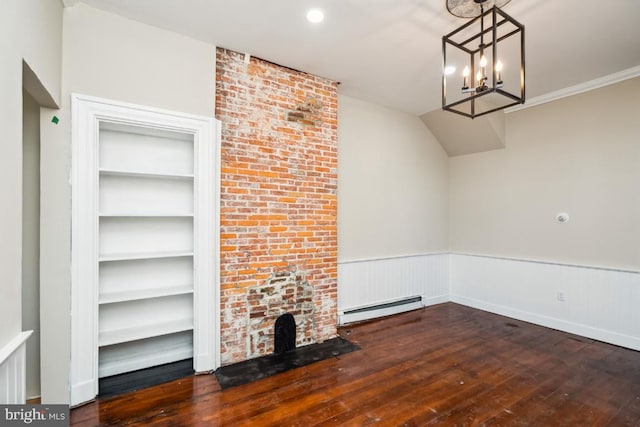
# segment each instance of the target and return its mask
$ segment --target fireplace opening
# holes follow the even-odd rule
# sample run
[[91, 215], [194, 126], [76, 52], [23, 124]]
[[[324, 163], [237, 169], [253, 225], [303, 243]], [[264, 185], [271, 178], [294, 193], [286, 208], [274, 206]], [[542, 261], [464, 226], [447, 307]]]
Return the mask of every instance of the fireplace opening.
[[277, 318], [275, 322], [274, 333], [274, 351], [276, 354], [280, 354], [296, 348], [296, 324], [294, 316], [289, 313], [285, 313]]
[[246, 360], [270, 354], [278, 354], [314, 343], [316, 334], [314, 328], [316, 324], [315, 317], [314, 288], [307, 280], [304, 272], [296, 268], [285, 271], [275, 272], [263, 283], [257, 286], [249, 288], [247, 292], [246, 317], [247, 345]]

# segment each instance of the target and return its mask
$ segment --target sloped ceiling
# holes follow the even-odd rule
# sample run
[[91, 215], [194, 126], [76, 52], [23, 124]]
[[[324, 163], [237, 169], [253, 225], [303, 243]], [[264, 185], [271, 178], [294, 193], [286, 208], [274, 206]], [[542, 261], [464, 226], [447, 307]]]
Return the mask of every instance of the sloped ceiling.
[[438, 109], [420, 116], [422, 120], [432, 132], [450, 157], [473, 153], [498, 149], [505, 147], [505, 113], [501, 111], [476, 118], [472, 120], [463, 116]]
[[[346, 95], [420, 116], [440, 108], [441, 98], [441, 37], [467, 21], [447, 13], [445, 0], [237, 0], [229, 1], [195, 0], [80, 0], [86, 4], [135, 20], [176, 32], [223, 47], [250, 54], [289, 67], [332, 79], [341, 82], [340, 92]], [[640, 65], [640, 0], [513, 0], [504, 7], [505, 11], [526, 26], [527, 97], [535, 97]], [[325, 10], [326, 18], [322, 24], [310, 24], [305, 19], [305, 13], [311, 6]], [[451, 152], [460, 152], [461, 148], [448, 147]]]

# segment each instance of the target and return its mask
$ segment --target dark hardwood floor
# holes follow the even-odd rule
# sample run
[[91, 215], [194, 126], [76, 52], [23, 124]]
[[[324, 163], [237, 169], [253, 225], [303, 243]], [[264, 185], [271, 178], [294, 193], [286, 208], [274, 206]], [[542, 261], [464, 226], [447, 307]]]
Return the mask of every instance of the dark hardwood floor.
[[71, 411], [71, 426], [139, 425], [144, 426], [362, 426], [420, 426], [433, 425], [456, 426], [640, 426], [640, 353], [626, 349], [450, 303], [446, 303], [383, 319], [339, 329], [342, 336], [361, 346], [360, 350], [244, 385], [221, 391], [214, 375], [193, 376], [136, 392], [98, 400]]

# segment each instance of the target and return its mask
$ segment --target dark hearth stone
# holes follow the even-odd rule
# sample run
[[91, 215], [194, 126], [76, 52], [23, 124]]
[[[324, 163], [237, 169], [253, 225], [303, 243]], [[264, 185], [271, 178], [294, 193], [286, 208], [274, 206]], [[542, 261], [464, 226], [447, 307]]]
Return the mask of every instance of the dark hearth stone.
[[355, 351], [361, 348], [341, 337], [337, 337], [318, 344], [313, 344], [296, 348], [285, 353], [269, 355], [222, 367], [214, 372], [222, 390], [245, 384], [296, 368], [302, 367], [313, 363]]

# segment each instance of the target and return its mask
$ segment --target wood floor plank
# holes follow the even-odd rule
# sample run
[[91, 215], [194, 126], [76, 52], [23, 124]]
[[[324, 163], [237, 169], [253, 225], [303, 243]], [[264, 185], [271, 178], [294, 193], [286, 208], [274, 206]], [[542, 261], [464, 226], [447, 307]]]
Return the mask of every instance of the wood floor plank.
[[386, 318], [339, 328], [341, 336], [361, 346], [360, 350], [222, 391], [214, 375], [192, 376], [135, 392], [98, 400], [71, 410], [71, 426], [303, 426], [430, 426], [640, 426], [640, 353], [634, 351], [451, 303], [447, 303]]

